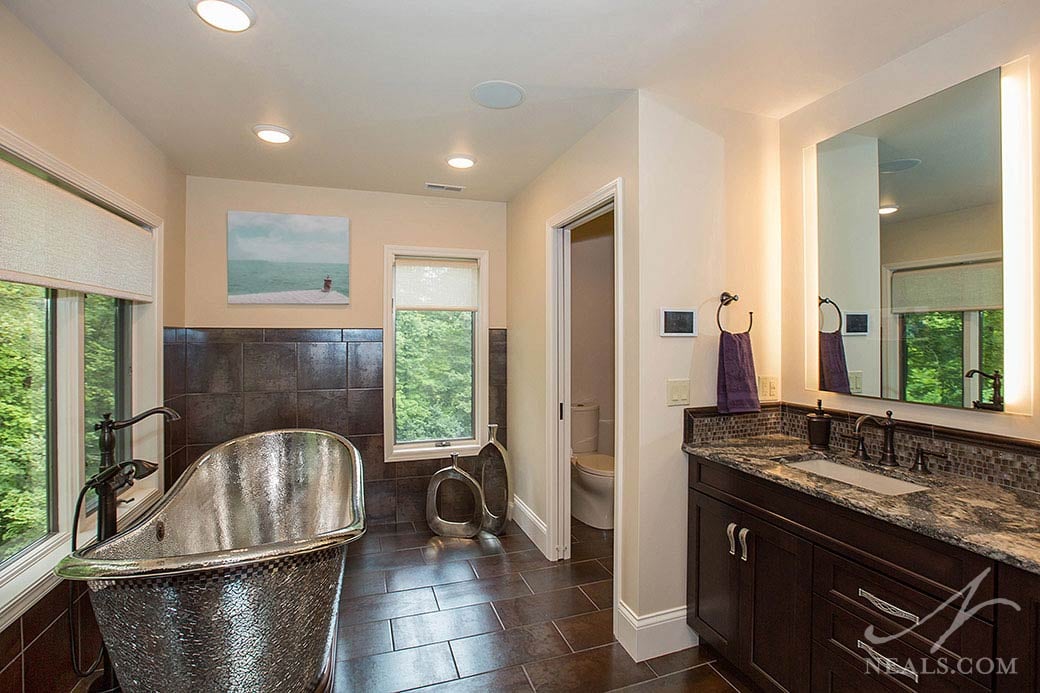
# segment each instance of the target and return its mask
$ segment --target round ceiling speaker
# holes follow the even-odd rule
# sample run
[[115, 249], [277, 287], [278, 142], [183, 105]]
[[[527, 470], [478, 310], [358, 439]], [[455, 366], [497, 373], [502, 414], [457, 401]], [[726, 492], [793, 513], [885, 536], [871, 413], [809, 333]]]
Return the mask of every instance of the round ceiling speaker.
[[500, 110], [513, 108], [520, 105], [525, 99], [525, 90], [519, 85], [511, 82], [500, 80], [489, 80], [476, 85], [471, 91], [471, 97], [478, 104], [487, 108]]

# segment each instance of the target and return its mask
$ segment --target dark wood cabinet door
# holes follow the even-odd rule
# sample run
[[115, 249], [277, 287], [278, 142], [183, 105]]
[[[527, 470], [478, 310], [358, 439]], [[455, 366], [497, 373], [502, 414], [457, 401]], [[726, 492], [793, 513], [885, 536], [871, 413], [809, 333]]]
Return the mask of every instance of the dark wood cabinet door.
[[[736, 545], [736, 533], [740, 526], [741, 514], [733, 508], [692, 490], [689, 494], [687, 591], [688, 605], [687, 621], [703, 640], [719, 651], [722, 656], [735, 663], [738, 657], [739, 619], [739, 561]], [[730, 536], [733, 536], [732, 554]]]
[[770, 524], [745, 515], [738, 533], [738, 553], [741, 566], [740, 597], [740, 664], [747, 674], [765, 690], [801, 692], [810, 690], [812, 579], [812, 544]]
[[[1014, 602], [1021, 608], [1017, 611], [1009, 605], [998, 605], [996, 612], [997, 643], [996, 647], [997, 661], [996, 690], [1021, 692], [1030, 691], [1040, 691], [1040, 576], [1004, 565], [998, 566], [997, 589], [1000, 597]], [[1008, 669], [1013, 663], [1014, 673]]]

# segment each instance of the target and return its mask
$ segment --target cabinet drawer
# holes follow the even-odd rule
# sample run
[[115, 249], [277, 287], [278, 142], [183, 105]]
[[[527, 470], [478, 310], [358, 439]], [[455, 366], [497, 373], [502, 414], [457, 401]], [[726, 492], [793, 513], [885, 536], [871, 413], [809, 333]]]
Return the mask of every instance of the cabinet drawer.
[[[912, 627], [901, 639], [925, 653], [930, 653], [935, 642], [943, 637], [958, 618], [961, 599], [951, 607], [942, 607], [943, 602], [882, 574], [815, 546], [814, 551], [814, 592], [892, 634]], [[943, 646], [934, 654], [954, 658], [966, 657], [975, 660], [993, 656], [993, 625], [973, 617], [967, 619], [945, 638]], [[989, 685], [989, 677], [980, 674], [973, 677], [982, 684]]]
[[812, 692], [817, 693], [887, 693], [891, 691], [899, 692], [905, 689], [891, 682], [867, 675], [864, 664], [851, 664], [842, 656], [836, 653], [834, 649], [818, 642], [813, 642], [812, 651]]
[[[860, 667], [865, 676], [893, 684], [904, 690], [943, 693], [950, 691], [988, 691], [989, 688], [956, 673], [956, 659], [938, 655], [934, 657], [924, 654], [901, 639], [875, 644], [866, 637], [866, 630], [872, 624], [816, 595], [813, 602], [813, 639], [844, 659], [851, 665]], [[892, 634], [875, 626], [872, 634], [883, 637]], [[885, 669], [889, 661], [899, 669]]]

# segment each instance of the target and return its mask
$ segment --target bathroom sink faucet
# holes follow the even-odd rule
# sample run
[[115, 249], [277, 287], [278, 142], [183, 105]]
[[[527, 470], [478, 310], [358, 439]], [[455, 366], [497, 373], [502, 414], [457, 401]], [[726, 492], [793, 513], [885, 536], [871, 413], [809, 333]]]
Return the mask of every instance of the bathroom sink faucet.
[[858, 442], [856, 457], [863, 461], [872, 461], [866, 450], [864, 435], [861, 433], [863, 425], [870, 423], [883, 431], [884, 437], [884, 442], [881, 457], [877, 464], [884, 466], [894, 467], [899, 465], [896, 459], [894, 438], [895, 434], [896, 424], [893, 418], [893, 411], [886, 411], [886, 419], [880, 419], [874, 416], [868, 415], [860, 416], [855, 423], [855, 432]]

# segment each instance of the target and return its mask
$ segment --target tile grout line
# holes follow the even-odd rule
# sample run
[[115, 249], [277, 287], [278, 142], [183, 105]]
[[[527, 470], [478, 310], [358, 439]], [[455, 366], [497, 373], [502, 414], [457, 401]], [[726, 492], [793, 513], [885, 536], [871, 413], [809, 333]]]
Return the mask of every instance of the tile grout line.
[[730, 688], [739, 693], [739, 689], [722, 674], [716, 667], [709, 663], [708, 665]]

